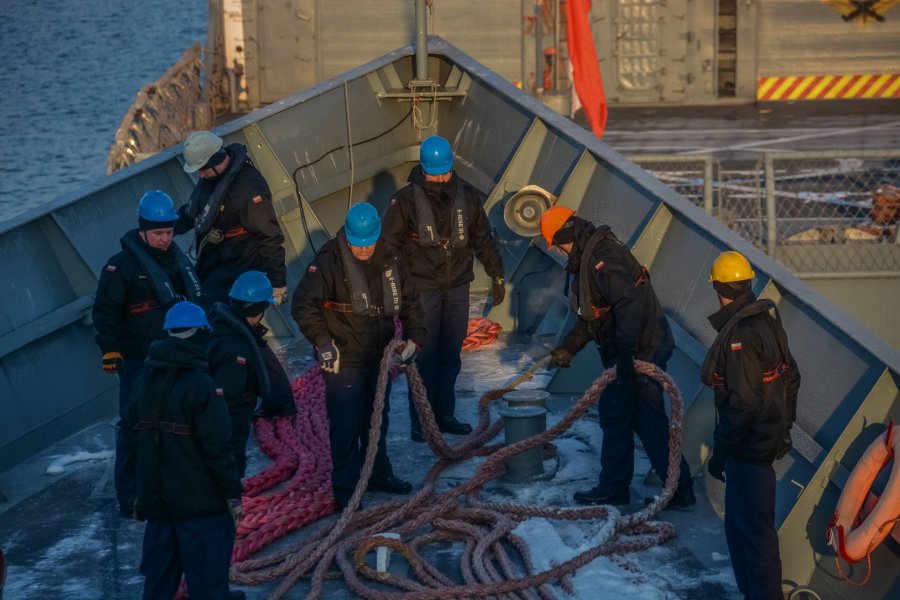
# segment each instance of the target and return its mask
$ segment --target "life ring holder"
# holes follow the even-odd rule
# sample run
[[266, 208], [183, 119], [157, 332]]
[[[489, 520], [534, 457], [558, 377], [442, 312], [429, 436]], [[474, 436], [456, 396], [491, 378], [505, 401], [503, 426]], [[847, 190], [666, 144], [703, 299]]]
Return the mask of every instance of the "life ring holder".
[[[900, 439], [891, 420], [886, 431], [871, 443], [853, 470], [841, 494], [834, 515], [826, 533], [829, 544], [835, 548], [835, 562], [841, 576], [851, 584], [861, 587], [867, 583], [871, 575], [871, 553], [887, 536], [900, 519]], [[875, 506], [862, 522], [854, 526], [875, 479], [891, 458], [895, 458], [887, 486]], [[853, 582], [844, 574], [839, 559], [852, 564], [866, 559], [868, 566], [866, 578], [860, 583]]]

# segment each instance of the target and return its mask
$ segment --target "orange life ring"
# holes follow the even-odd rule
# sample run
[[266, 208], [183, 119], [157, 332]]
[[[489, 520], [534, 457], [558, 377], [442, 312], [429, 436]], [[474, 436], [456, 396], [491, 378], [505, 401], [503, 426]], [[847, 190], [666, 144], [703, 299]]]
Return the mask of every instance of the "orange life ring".
[[875, 478], [890, 459], [900, 455], [900, 435], [896, 435], [891, 421], [886, 432], [874, 440], [852, 472], [850, 477], [841, 494], [832, 523], [829, 528], [829, 538], [838, 555], [847, 562], [854, 563], [865, 559], [890, 533], [900, 518], [900, 459], [895, 458], [887, 486], [875, 506], [862, 522], [854, 526]]

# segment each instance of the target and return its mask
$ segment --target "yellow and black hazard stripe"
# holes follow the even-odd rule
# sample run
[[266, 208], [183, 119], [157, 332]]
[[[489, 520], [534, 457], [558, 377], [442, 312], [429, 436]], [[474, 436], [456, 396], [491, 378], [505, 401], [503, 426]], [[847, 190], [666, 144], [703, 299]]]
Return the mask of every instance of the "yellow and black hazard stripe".
[[841, 99], [875, 99], [900, 98], [900, 73], [886, 74], [795, 76], [760, 77], [758, 81], [757, 101], [818, 100]]

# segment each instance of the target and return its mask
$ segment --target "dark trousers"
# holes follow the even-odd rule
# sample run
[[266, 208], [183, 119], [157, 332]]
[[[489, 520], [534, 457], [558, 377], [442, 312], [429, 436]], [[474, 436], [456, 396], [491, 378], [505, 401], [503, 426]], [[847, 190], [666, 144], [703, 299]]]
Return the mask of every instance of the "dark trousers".
[[228, 573], [235, 532], [232, 516], [226, 511], [219, 515], [179, 521], [166, 521], [148, 520], [145, 530], [140, 571], [145, 577], [143, 600], [171, 600], [178, 588], [183, 573], [191, 600], [210, 600], [227, 599], [229, 594]]
[[136, 482], [135, 473], [126, 471], [124, 462], [125, 452], [123, 447], [124, 439], [122, 432], [122, 424], [128, 413], [130, 407], [132, 390], [135, 382], [143, 369], [144, 363], [143, 359], [127, 359], [124, 363], [124, 372], [118, 373], [119, 385], [119, 419], [116, 432], [116, 451], [114, 471], [114, 481], [118, 503], [123, 507], [133, 507], [136, 496]]
[[[336, 500], [344, 507], [349, 501], [358, 483], [369, 439], [369, 431], [372, 415], [379, 368], [377, 363], [370, 366], [341, 365], [339, 374], [323, 372], [326, 392], [326, 405], [329, 422], [329, 436], [333, 468], [332, 483]], [[388, 380], [379, 440], [371, 480], [384, 480], [393, 476], [392, 467], [387, 455], [386, 438], [389, 425], [389, 399], [391, 386]]]
[[[599, 419], [603, 434], [601, 453], [600, 486], [611, 494], [627, 495], [634, 473], [634, 432], [640, 438], [653, 468], [661, 479], [665, 481], [669, 460], [668, 456], [669, 420], [665, 410], [662, 387], [652, 378], [637, 374], [632, 394], [627, 393], [629, 389], [616, 381], [608, 386], [599, 399]], [[692, 489], [691, 473], [686, 461], [682, 456], [678, 490]]]
[[747, 600], [781, 600], [783, 596], [781, 585], [781, 565], [778, 538], [774, 523], [775, 505], [775, 476], [772, 464], [753, 464], [729, 458], [726, 464], [725, 516], [724, 520], [725, 532], [734, 574], [739, 590]]
[[230, 443], [238, 470], [239, 475], [242, 479], [246, 473], [247, 461], [246, 452], [251, 426], [251, 414], [254, 409], [255, 402], [251, 399], [240, 402], [236, 405], [228, 407], [232, 425], [232, 433]]
[[273, 350], [266, 344], [258, 346], [268, 374], [270, 385], [270, 393], [261, 398], [261, 406], [283, 414], [291, 414], [295, 413], [294, 404], [294, 398], [289, 378]]
[[[437, 419], [454, 417], [456, 403], [455, 384], [461, 368], [461, 348], [467, 332], [469, 308], [469, 283], [446, 290], [426, 290], [420, 292], [420, 299], [425, 318], [426, 340], [416, 360], [416, 364], [426, 389], [429, 403]], [[420, 427], [418, 415], [411, 401], [410, 408], [411, 428], [416, 429]]]

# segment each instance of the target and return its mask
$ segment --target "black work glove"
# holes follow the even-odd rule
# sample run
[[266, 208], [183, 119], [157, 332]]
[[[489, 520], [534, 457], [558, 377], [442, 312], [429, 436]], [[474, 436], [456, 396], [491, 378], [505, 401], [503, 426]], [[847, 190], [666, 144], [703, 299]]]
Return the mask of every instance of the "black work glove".
[[498, 277], [493, 279], [491, 292], [492, 294], [493, 306], [499, 306], [503, 301], [505, 297], [505, 283], [502, 277]]
[[329, 342], [321, 346], [317, 350], [317, 352], [323, 371], [336, 374], [339, 372], [340, 364], [340, 353], [333, 340], [330, 340]]
[[714, 451], [712, 457], [708, 460], [707, 469], [710, 475], [724, 483], [726, 481], [724, 472], [727, 459], [721, 453]]
[[405, 345], [400, 352], [400, 356], [402, 364], [407, 365], [411, 364], [414, 361], [418, 354], [420, 349], [418, 345], [411, 340], [407, 340]]
[[571, 353], [561, 347], [556, 347], [551, 353], [551, 359], [549, 363], [550, 367], [556, 367], [567, 368], [571, 366], [572, 358], [573, 358]]
[[120, 374], [124, 372], [124, 360], [122, 356], [119, 352], [107, 352], [102, 355], [102, 370], [108, 374]]

